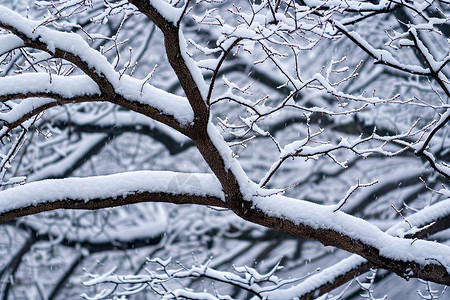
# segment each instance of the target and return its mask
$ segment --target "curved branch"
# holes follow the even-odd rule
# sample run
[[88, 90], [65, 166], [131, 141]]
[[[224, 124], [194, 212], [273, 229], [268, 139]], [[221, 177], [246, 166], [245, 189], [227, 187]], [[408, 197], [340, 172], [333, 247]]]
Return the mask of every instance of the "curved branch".
[[209, 86], [208, 93], [206, 100], [207, 104], [210, 105], [211, 98], [212, 94], [215, 84], [216, 79], [220, 71], [222, 65], [229, 54], [233, 49], [241, 40], [241, 38], [236, 38], [236, 40], [225, 50], [223, 50], [222, 56], [217, 64], [216, 68], [215, 68], [211, 77], [211, 81]]
[[0, 56], [1, 56], [9, 52], [21, 47], [24, 45], [22, 40], [16, 36], [12, 35], [7, 35], [5, 36], [1, 36], [0, 39]]
[[220, 185], [212, 174], [180, 173], [165, 171], [137, 171], [104, 176], [47, 180], [27, 184], [0, 192], [0, 222], [5, 222], [19, 217], [57, 209], [79, 209], [92, 210], [109, 207], [113, 207], [142, 202], [167, 202], [177, 204], [196, 204], [221, 207], [226, 207], [222, 200], [223, 196]]
[[137, 111], [174, 128], [181, 132], [186, 132], [186, 129], [193, 120], [192, 109], [185, 98], [168, 93], [142, 81], [127, 75], [119, 74], [101, 53], [93, 49], [78, 35], [74, 33], [61, 32], [44, 27], [40, 22], [30, 20], [5, 7], [0, 6], [0, 27], [8, 30], [23, 40], [25, 47], [29, 47], [50, 53], [55, 58], [59, 58], [69, 61], [79, 68], [97, 84], [104, 99], [132, 110]]
[[[282, 196], [272, 196], [268, 197], [255, 197], [253, 201], [253, 210], [244, 218], [254, 223], [273, 228], [299, 236], [310, 238], [318, 241], [325, 245], [331, 245], [362, 256], [377, 266], [391, 271], [406, 279], [417, 277], [439, 283], [450, 284], [450, 248], [443, 245], [432, 243], [434, 247], [418, 250], [430, 242], [396, 238], [384, 233], [376, 227], [363, 220], [338, 211], [333, 214], [331, 208]], [[435, 251], [437, 257], [433, 258], [431, 251]], [[448, 204], [446, 209], [450, 210]]]
[[[21, 98], [28, 96], [34, 98], [45, 97], [37, 100], [35, 99], [28, 99], [22, 102], [11, 110], [9, 112], [0, 114], [0, 120], [6, 122], [5, 127], [0, 130], [0, 139], [8, 135], [10, 131], [19, 126], [26, 121], [46, 110], [53, 107], [68, 104], [84, 102], [103, 101], [103, 98], [96, 96], [83, 96], [71, 98], [63, 98], [59, 95], [55, 93], [49, 93], [44, 92], [40, 93], [32, 93], [22, 94], [2, 95], [5, 97], [11, 97], [8, 99]], [[51, 98], [46, 98], [50, 96]]]
[[[137, 102], [129, 101], [125, 98], [118, 96], [115, 97], [114, 101], [101, 95], [80, 95], [59, 93], [58, 89], [54, 90], [47, 90], [45, 83], [49, 81], [47, 76], [47, 81], [43, 80], [40, 90], [19, 92], [8, 94], [3, 93], [2, 89], [0, 88], [0, 102], [5, 102], [9, 100], [26, 99], [18, 105], [22, 107], [17, 112], [13, 109], [9, 112], [0, 114], [0, 119], [6, 121], [8, 129], [6, 132], [1, 132], [1, 136], [4, 136], [13, 129], [17, 127], [25, 121], [38, 114], [50, 108], [67, 104], [87, 102], [112, 102], [126, 108], [144, 115], [169, 126], [185, 134], [188, 128], [184, 127], [170, 116], [164, 114], [156, 108]], [[38, 101], [40, 103], [35, 103], [31, 100], [24, 98], [49, 98]], [[27, 84], [21, 86], [26, 88]], [[2, 83], [0, 77], [0, 87]], [[160, 99], [164, 99], [163, 95]], [[73, 77], [68, 77], [69, 80]]]
[[[357, 276], [366, 272], [371, 268], [377, 267], [358, 255], [353, 255], [325, 269], [319, 273], [308, 278], [303, 282], [293, 287], [283, 290], [278, 290], [273, 296], [281, 296], [289, 294], [294, 298], [305, 300], [313, 299], [333, 290], [351, 280]], [[416, 239], [417, 238], [423, 238], [446, 229], [450, 227], [450, 211], [448, 208], [450, 200], [446, 200], [426, 208], [408, 217], [409, 222], [416, 228], [424, 228], [411, 234], [406, 234], [405, 237]], [[403, 220], [396, 225], [390, 228], [386, 233], [395, 234], [398, 229], [406, 231], [410, 228]], [[270, 300], [271, 295], [267, 296]]]
[[[251, 208], [245, 215], [245, 219], [254, 223], [273, 228], [292, 234], [317, 240], [325, 245], [331, 245], [361, 255], [374, 265], [392, 271], [405, 278], [416, 277], [444, 284], [450, 284], [450, 248], [446, 246], [420, 240], [403, 239], [390, 236], [364, 220], [339, 212], [333, 212], [333, 208], [276, 195], [264, 197], [254, 195]], [[224, 197], [220, 184], [213, 175], [166, 172], [141, 171], [105, 176], [44, 181], [27, 184], [0, 192], [0, 202], [2, 209], [0, 213], [0, 221], [4, 222], [22, 216], [60, 208], [73, 209], [97, 209], [147, 201], [158, 202], [168, 202], [178, 204], [196, 204], [232, 208], [232, 204], [223, 201]], [[450, 212], [450, 206], [446, 203], [439, 206], [437, 213], [441, 215]]]

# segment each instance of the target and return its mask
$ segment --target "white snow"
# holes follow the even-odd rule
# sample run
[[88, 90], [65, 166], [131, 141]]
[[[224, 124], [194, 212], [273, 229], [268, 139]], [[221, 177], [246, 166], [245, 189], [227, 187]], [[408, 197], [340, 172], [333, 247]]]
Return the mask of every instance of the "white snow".
[[24, 43], [23, 42], [20, 38], [14, 35], [8, 35], [4, 36], [1, 36], [0, 39], [0, 55], [2, 55], [10, 51], [19, 47], [23, 46]]
[[187, 48], [187, 43], [181, 30], [180, 28], [179, 33], [179, 40], [181, 56], [182, 56], [196, 84], [199, 89], [204, 101], [206, 99], [208, 91], [208, 87], [205, 82], [204, 78], [196, 62], [188, 55]]
[[[268, 299], [287, 299], [297, 297], [316, 290], [319, 287], [329, 282], [334, 282], [337, 277], [367, 262], [367, 260], [358, 255], [351, 255], [351, 256], [321, 271], [321, 272], [306, 279], [301, 283], [295, 286], [283, 290], [279, 289], [274, 293], [269, 293]], [[447, 199], [436, 204], [425, 208], [408, 217], [408, 221], [415, 227], [421, 227], [431, 223], [439, 218], [446, 216], [450, 213], [450, 199]], [[405, 221], [400, 221], [385, 232], [388, 234], [394, 234], [399, 230], [409, 229], [409, 225]]]
[[[128, 195], [147, 192], [152, 193], [165, 193], [179, 195], [211, 196], [213, 197], [224, 198], [220, 184], [214, 176], [209, 174], [189, 173], [181, 173], [166, 171], [136, 171], [111, 175], [81, 178], [74, 178], [47, 180], [29, 183], [24, 185], [5, 190], [0, 192], [0, 214], [13, 210], [41, 203], [49, 203], [61, 200], [73, 199], [87, 202], [93, 199], [100, 199], [115, 198]], [[182, 181], [185, 177], [193, 179]]]
[[242, 167], [234, 156], [230, 148], [225, 141], [217, 129], [210, 120], [208, 123], [208, 134], [215, 147], [217, 148], [221, 156], [224, 161], [225, 167], [227, 170], [231, 171], [237, 180], [242, 194], [245, 200], [250, 200], [257, 189], [257, 185], [248, 178]]
[[87, 75], [67, 76], [51, 75], [43, 73], [26, 73], [20, 75], [0, 77], [0, 95], [13, 94], [42, 93], [53, 93], [61, 96], [65, 98], [72, 98], [82, 96], [100, 95], [100, 91], [96, 83]]
[[23, 101], [18, 104], [9, 104], [12, 108], [11, 110], [0, 114], [1, 120], [7, 122], [11, 124], [18, 121], [25, 115], [32, 112], [34, 110], [39, 108], [56, 102], [56, 100], [49, 98], [30, 98], [26, 100], [28, 101]]
[[175, 25], [176, 25], [178, 21], [181, 18], [183, 10], [182, 8], [178, 8], [174, 7], [170, 4], [167, 2], [163, 0], [150, 0], [150, 5], [154, 7], [158, 12], [161, 16], [162, 16], [168, 21], [169, 21]]
[[[73, 54], [79, 57], [87, 66], [101, 77], [105, 77], [114, 88], [117, 94], [121, 95], [128, 100], [141, 103], [145, 105], [150, 105], [162, 113], [173, 117], [182, 125], [189, 125], [193, 120], [193, 112], [186, 98], [182, 97], [166, 92], [140, 80], [134, 79], [127, 75], [120, 77], [119, 73], [115, 71], [113, 67], [101, 53], [93, 49], [86, 43], [82, 37], [75, 33], [61, 32], [40, 26], [40, 22], [32, 21], [5, 7], [0, 6], [0, 24], [2, 24], [16, 28], [30, 39], [37, 40], [46, 44], [49, 51], [53, 52], [57, 49]], [[202, 78], [200, 72], [194, 62], [187, 58], [187, 54], [184, 54], [191, 71], [197, 69], [199, 75], [195, 78], [200, 87]], [[140, 92], [143, 85], [144, 87], [142, 95]], [[184, 39], [181, 44], [185, 48]], [[53, 89], [49, 87], [49, 92]]]
[[334, 212], [328, 207], [301, 200], [294, 199], [279, 195], [275, 195], [268, 197], [253, 197], [253, 206], [261, 210], [270, 216], [288, 220], [297, 225], [304, 225], [309, 226], [315, 229], [329, 229], [337, 232], [356, 240], [379, 249], [380, 255], [394, 259], [404, 261], [416, 261], [424, 266], [437, 261], [446, 268], [450, 273], [450, 247], [429, 241], [418, 240], [413, 243], [411, 239], [403, 239], [391, 236], [383, 232], [375, 226], [364, 220], [339, 211]]

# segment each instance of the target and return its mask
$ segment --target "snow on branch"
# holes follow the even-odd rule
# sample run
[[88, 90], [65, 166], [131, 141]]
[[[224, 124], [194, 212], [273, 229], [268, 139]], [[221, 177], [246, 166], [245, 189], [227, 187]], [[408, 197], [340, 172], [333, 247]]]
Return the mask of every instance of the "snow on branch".
[[[100, 91], [95, 83], [90, 77], [85, 75], [77, 76], [63, 76], [40, 73], [36, 74], [28, 73], [14, 76], [0, 77], [0, 100], [7, 109], [0, 113], [0, 121], [4, 122], [6, 126], [0, 130], [0, 139], [6, 135], [13, 129], [32, 117], [51, 107], [69, 103], [104, 100], [100, 95]], [[17, 103], [10, 100], [29, 98]]]
[[[252, 203], [255, 210], [254, 214], [261, 218], [258, 224], [273, 224], [274, 228], [287, 232], [316, 239], [325, 245], [332, 245], [363, 256], [377, 266], [388, 269], [405, 278], [410, 278], [424, 275], [433, 281], [448, 284], [450, 280], [450, 247], [432, 242], [427, 241], [398, 238], [385, 233], [368, 222], [339, 211], [334, 212], [335, 206], [328, 207], [279, 195], [253, 197]], [[277, 222], [280, 218], [284, 222]], [[257, 218], [252, 216], [251, 221]]]
[[156, 202], [170, 202], [178, 204], [199, 204], [215, 206], [224, 206], [223, 195], [220, 185], [213, 175], [192, 173], [180, 173], [165, 171], [138, 171], [104, 176], [60, 179], [39, 181], [8, 189], [0, 192], [0, 221], [4, 222], [18, 217], [60, 208], [73, 209], [97, 209], [147, 201]]
[[[210, 267], [211, 259], [204, 263], [188, 267], [176, 261], [178, 268], [170, 267], [172, 259], [164, 260], [157, 258], [148, 258], [147, 263], [156, 264], [157, 268], [156, 272], [146, 268], [148, 274], [138, 275], [119, 275], [115, 273], [116, 268], [99, 275], [86, 272], [84, 286], [96, 286], [102, 284], [110, 284], [115, 288], [102, 290], [92, 297], [84, 294], [84, 299], [102, 299], [112, 296], [120, 296], [136, 294], [147, 288], [152, 289], [157, 295], [170, 299], [183, 296], [189, 294], [192, 299], [228, 299], [226, 295], [220, 295], [217, 291], [213, 293], [205, 291], [197, 292], [183, 288], [169, 288], [170, 282], [179, 279], [200, 277], [218, 282], [222, 282], [243, 290], [254, 295], [258, 299], [291, 299], [317, 297], [350, 280], [354, 277], [367, 271], [372, 265], [363, 258], [357, 255], [353, 255], [318, 273], [314, 273], [298, 278], [283, 280], [275, 276], [275, 272], [283, 268], [277, 264], [265, 274], [261, 274], [253, 268], [247, 266], [239, 267], [233, 267], [234, 272], [222, 271]], [[427, 207], [420, 211], [408, 217], [411, 221], [415, 228], [420, 227], [427, 227], [436, 220], [444, 219], [450, 215], [450, 200], [446, 200], [435, 205]], [[385, 233], [390, 234], [401, 234], [401, 229], [409, 229], [402, 220]], [[302, 282], [286, 289], [282, 287], [298, 281]]]
[[[284, 289], [280, 289], [272, 293], [275, 297], [280, 296], [283, 298], [307, 297], [315, 295], [316, 297], [328, 292], [352, 279], [358, 275], [368, 271], [370, 267], [376, 267], [359, 255], [353, 255], [329, 267], [316, 274], [314, 274], [300, 283], [292, 287]], [[401, 221], [386, 231], [386, 233], [395, 236], [404, 237], [407, 233], [410, 238], [419, 238], [424, 235], [431, 234], [447, 228], [450, 217], [450, 199], [448, 199], [425, 208], [409, 216], [408, 220], [413, 226], [412, 230], [406, 222]], [[431, 227], [438, 223], [436, 230]]]
[[67, 99], [84, 96], [89, 96], [100, 95], [100, 90], [94, 81], [88, 75], [68, 76], [62, 76], [53, 74], [39, 73], [26, 73], [13, 76], [0, 77], [0, 101], [3, 102], [10, 100], [32, 97], [39, 97], [39, 96], [52, 98], [44, 95], [49, 95], [53, 94], [60, 99]]
[[75, 33], [61, 32], [44, 27], [40, 22], [30, 20], [7, 8], [0, 5], [0, 27], [10, 31], [22, 39], [25, 47], [30, 47], [50, 53], [53, 57], [65, 59], [78, 67], [96, 83], [101, 92], [102, 96], [107, 97], [109, 101], [128, 107], [146, 106], [153, 110], [150, 114], [154, 118], [166, 123], [170, 122], [173, 127], [185, 126], [191, 123], [193, 119], [192, 110], [185, 98], [169, 93], [145, 83], [128, 75], [119, 74], [101, 53], [91, 48], [82, 37]]
[[[403, 41], [405, 46], [414, 46], [422, 55], [427, 67], [402, 64], [389, 51], [376, 49], [360, 35], [346, 28], [349, 21], [340, 23], [331, 18], [343, 12], [374, 13], [391, 11], [391, 1], [380, 1], [377, 5], [358, 1], [300, 1], [305, 7], [291, 1], [264, 1], [247, 9], [234, 6], [228, 11], [237, 17], [238, 26], [230, 26], [217, 17], [221, 32], [215, 49], [210, 50], [198, 44], [196, 48], [220, 57], [214, 61], [212, 83], [207, 87], [194, 59], [188, 52], [180, 21], [187, 12], [190, 1], [179, 2], [132, 0], [133, 4], [162, 30], [168, 61], [186, 95], [182, 97], [161, 90], [147, 83], [153, 72], [141, 81], [124, 74], [132, 64], [131, 56], [123, 71], [117, 72], [102, 53], [91, 48], [85, 40], [75, 33], [61, 32], [45, 27], [50, 18], [42, 22], [31, 21], [0, 5], [0, 27], [7, 31], [7, 36], [2, 38], [8, 45], [0, 47], [0, 55], [11, 53], [18, 48], [25, 59], [29, 58], [22, 48], [31, 48], [46, 52], [50, 57], [68, 61], [86, 74], [82, 76], [56, 76], [46, 72], [37, 76], [25, 74], [0, 78], [0, 98], [7, 109], [0, 117], [9, 125], [19, 126], [26, 118], [36, 115], [51, 106], [80, 101], [110, 101], [166, 124], [189, 136], [214, 174], [205, 174], [141, 171], [105, 176], [42, 181], [23, 185], [0, 192], [0, 221], [59, 208], [74, 209], [97, 209], [141, 202], [163, 202], [223, 207], [231, 210], [245, 220], [340, 248], [362, 256], [375, 266], [390, 270], [407, 279], [416, 277], [450, 285], [450, 248], [442, 244], [412, 239], [419, 232], [424, 232], [424, 228], [396, 229], [397, 238], [383, 232], [368, 222], [337, 210], [335, 206], [325, 206], [278, 195], [280, 191], [263, 188], [285, 160], [292, 157], [316, 158], [325, 155], [344, 169], [348, 166], [332, 153], [345, 149], [360, 157], [375, 153], [391, 157], [413, 148], [417, 154], [434, 159], [427, 146], [432, 138], [450, 119], [446, 112], [428, 136], [424, 134], [435, 123], [430, 123], [415, 131], [418, 121], [405, 133], [381, 136], [371, 133], [321, 141], [315, 138], [324, 132], [311, 133], [308, 116], [306, 123], [308, 134], [305, 139], [287, 143], [283, 149], [270, 133], [255, 123], [265, 117], [273, 117], [287, 107], [336, 118], [346, 118], [376, 104], [381, 106], [397, 102], [397, 94], [387, 100], [377, 97], [355, 96], [338, 87], [357, 76], [356, 70], [366, 68], [361, 60], [350, 69], [346, 67], [334, 69], [343, 59], [331, 62], [324, 75], [319, 72], [306, 81], [300, 75], [299, 52], [317, 46], [321, 39], [335, 40], [327, 30], [329, 25], [334, 26], [379, 63], [413, 74], [434, 77], [445, 91], [446, 78], [439, 76], [449, 58], [438, 62], [430, 54], [412, 26], [409, 32], [413, 43]], [[239, 118], [248, 130], [275, 141], [280, 154], [259, 186], [250, 180], [239, 162], [211, 120], [211, 105], [223, 100], [231, 100], [249, 112], [252, 116]], [[102, 276], [91, 275], [86, 285], [108, 282], [118, 285], [124, 283], [133, 284], [122, 296], [138, 292], [149, 286], [164, 296], [200, 298], [208, 296], [185, 289], [173, 290], [169, 296], [163, 285], [153, 288], [156, 279], [163, 283], [172, 278], [205, 277], [227, 283], [264, 297], [263, 292], [271, 292], [257, 283], [269, 281], [275, 290], [284, 284], [271, 274], [263, 275], [248, 267], [235, 269], [236, 273], [217, 273], [206, 264], [170, 270], [162, 263], [161, 277], [118, 276], [112, 271]], [[255, 44], [261, 52], [255, 53], [255, 64], [262, 65], [268, 63], [278, 73], [284, 93], [280, 102], [260, 95], [251, 97], [251, 84], [236, 84], [223, 76], [228, 92], [213, 100], [214, 83], [224, 62], [233, 50], [243, 49], [253, 55]], [[338, 99], [336, 112], [325, 103], [300, 101], [296, 96], [306, 88], [322, 91]], [[339, 272], [349, 273], [361, 264], [350, 260]], [[346, 108], [340, 99], [363, 102], [363, 106]], [[101, 134], [85, 141], [91, 146], [105, 139]], [[95, 116], [77, 122], [79, 126], [95, 124]], [[74, 151], [66, 160], [78, 159], [83, 152]], [[343, 200], [342, 205], [355, 189], [365, 185], [358, 183]], [[393, 131], [406, 132], [400, 123]], [[56, 173], [50, 169], [43, 169], [43, 175]], [[104, 291], [99, 297], [108, 297], [112, 291]], [[420, 135], [419, 141], [409, 141], [414, 135]], [[114, 129], [114, 122], [108, 119], [108, 126]], [[225, 119], [223, 126], [234, 127]], [[3, 159], [6, 166], [12, 154]], [[129, 5], [124, 1], [117, 1], [117, 5]], [[70, 1], [78, 7], [81, 1]], [[393, 143], [395, 148], [388, 148], [387, 143]], [[214, 9], [206, 13], [213, 17]], [[236, 90], [244, 96], [233, 95]], [[114, 7], [106, 10], [112, 14]], [[316, 148], [308, 143], [318, 143]], [[425, 143], [419, 143], [425, 136]], [[287, 60], [292, 53], [293, 59]]]
[[[252, 200], [253, 206], [251, 215], [247, 215], [248, 220], [294, 234], [313, 238], [327, 245], [332, 245], [361, 255], [376, 265], [393, 271], [406, 278], [419, 277], [442, 283], [449, 283], [450, 250], [447, 246], [425, 241], [396, 238], [388, 235], [366, 221], [338, 211], [334, 212], [334, 207], [328, 207], [277, 195], [255, 196]], [[169, 202], [179, 204], [198, 204], [225, 207], [230, 205], [222, 201], [224, 196], [220, 185], [213, 175], [165, 172], [140, 171], [104, 176], [55, 180], [47, 180], [28, 184], [0, 192], [0, 218], [3, 222], [21, 216], [59, 208], [84, 209], [96, 209], [146, 201], [161, 202]], [[260, 195], [265, 194], [262, 189]]]
[[[114, 284], [115, 288], [111, 289], [104, 289], [94, 297], [90, 297], [85, 294], [81, 296], [86, 299], [104, 299], [112, 295], [117, 296], [126, 296], [138, 293], [143, 289], [148, 288], [152, 289], [155, 294], [165, 299], [178, 299], [178, 297], [187, 297], [190, 299], [231, 299], [229, 296], [219, 295], [217, 291], [215, 296], [207, 292], [199, 292], [189, 291], [185, 289], [167, 289], [167, 285], [172, 281], [187, 278], [203, 278], [227, 284], [243, 290], [253, 295], [258, 299], [265, 299], [266, 295], [271, 291], [296, 281], [300, 279], [286, 280], [282, 280], [273, 274], [278, 270], [283, 268], [276, 264], [267, 274], [260, 274], [256, 269], [246, 266], [238, 267], [234, 267], [234, 272], [220, 271], [210, 267], [211, 259], [203, 264], [199, 264], [187, 267], [178, 262], [179, 268], [174, 269], [169, 266], [171, 259], [165, 260], [164, 261], [159, 258], [148, 258], [148, 262], [157, 264], [159, 267], [156, 272], [147, 270], [148, 275], [126, 275], [124, 276], [115, 274], [115, 268], [101, 275], [86, 273], [86, 280], [82, 283], [86, 286], [91, 286], [106, 283]], [[123, 285], [132, 285], [121, 291], [117, 291], [117, 287]]]
[[23, 40], [16, 36], [11, 34], [7, 35], [5, 35], [0, 37], [0, 57], [15, 49], [25, 46]]

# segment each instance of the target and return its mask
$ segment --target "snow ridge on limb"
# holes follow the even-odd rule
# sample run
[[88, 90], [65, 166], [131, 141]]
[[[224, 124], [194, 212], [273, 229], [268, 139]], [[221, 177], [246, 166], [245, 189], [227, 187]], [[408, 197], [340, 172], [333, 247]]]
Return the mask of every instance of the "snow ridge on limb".
[[54, 58], [61, 58], [71, 62], [79, 68], [97, 84], [102, 96], [114, 103], [142, 113], [177, 129], [189, 126], [193, 119], [192, 110], [185, 98], [164, 91], [132, 77], [128, 75], [122, 75], [115, 71], [113, 67], [101, 53], [91, 48], [82, 37], [74, 33], [61, 32], [44, 27], [40, 22], [30, 20], [5, 7], [0, 6], [0, 27], [10, 31], [23, 40], [24, 47], [30, 47], [50, 53]]
[[367, 259], [377, 266], [394, 272], [400, 276], [407, 279], [416, 277], [444, 284], [450, 284], [450, 247], [432, 242], [427, 241], [397, 238], [383, 232], [375, 226], [364, 220], [339, 211], [334, 212], [334, 208], [294, 199], [279, 195], [253, 198], [253, 209], [247, 219], [256, 223], [296, 235], [310, 238], [319, 241], [325, 245], [331, 245], [360, 255]]
[[[450, 258], [450, 248], [445, 246], [439, 247], [439, 251], [435, 251], [432, 259], [423, 256], [427, 247], [435, 246], [434, 243], [426, 242], [410, 245], [411, 241], [391, 237], [366, 221], [341, 212], [333, 212], [333, 209], [303, 201], [275, 195], [262, 197], [256, 195], [267, 195], [270, 191], [258, 189], [257, 185], [249, 180], [243, 171], [241, 166], [233, 156], [232, 152], [210, 120], [208, 110], [202, 97], [202, 89], [198, 84], [183, 58], [179, 35], [179, 28], [173, 25], [147, 1], [137, 0], [132, 3], [160, 28], [165, 38], [167, 56], [193, 108], [195, 117], [193, 131], [188, 135], [193, 139], [198, 149], [220, 182], [224, 191], [227, 207], [244, 219], [254, 223], [273, 228], [299, 236], [311, 238], [319, 241], [326, 245], [332, 245], [363, 256], [378, 266], [385, 268], [394, 272], [405, 278], [418, 277], [442, 283], [450, 284], [450, 259], [441, 256], [445, 252]], [[402, 252], [392, 248], [391, 243], [400, 249], [410, 250], [409, 247], [417, 247], [411, 252], [420, 255], [417, 261], [411, 255], [405, 260]], [[358, 227], [352, 226], [354, 222]], [[343, 222], [341, 227], [338, 222]]]
[[96, 209], [148, 201], [155, 202], [169, 202], [179, 204], [198, 204], [216, 206], [224, 206], [222, 199], [224, 197], [219, 184], [213, 175], [193, 173], [181, 173], [165, 171], [136, 171], [103, 176], [46, 180], [30, 183], [0, 192], [0, 221], [4, 222], [18, 217], [61, 208], [70, 209]]
[[60, 98], [65, 98], [67, 99], [84, 96], [89, 96], [100, 95], [100, 90], [94, 81], [89, 76], [85, 75], [68, 76], [52, 75], [41, 73], [26, 73], [13, 76], [0, 77], [0, 101], [3, 102], [9, 100], [25, 98], [30, 97], [27, 95], [32, 95], [32, 97], [37, 97], [41, 95], [43, 97], [51, 97], [46, 95], [54, 94]]
[[[26, 73], [13, 76], [0, 77], [0, 102], [8, 103], [10, 110], [5, 112], [0, 113], [0, 120], [6, 123], [7, 126], [0, 131], [0, 138], [3, 137], [24, 121], [34, 116], [51, 107], [69, 103], [73, 103], [91, 101], [104, 101], [99, 89], [95, 82], [88, 75], [68, 76], [51, 75], [43, 73]], [[7, 101], [23, 99], [29, 98], [16, 104]]]
[[[245, 216], [247, 220], [293, 234], [318, 240], [325, 245], [332, 245], [363, 256], [375, 265], [392, 271], [405, 278], [418, 277], [444, 284], [450, 284], [450, 247], [427, 241], [398, 238], [383, 232], [368, 222], [339, 211], [334, 212], [332, 208], [308, 202], [277, 195], [263, 197], [257, 196], [252, 199], [253, 207]], [[209, 205], [230, 208], [231, 204], [223, 201], [225, 197], [219, 183], [213, 175], [205, 174], [145, 171], [139, 171], [105, 176], [82, 178], [72, 178], [57, 180], [46, 180], [28, 184], [0, 192], [0, 220], [4, 222], [17, 217], [60, 208], [79, 209], [97, 209], [147, 201], [181, 204], [192, 204]]]
[[23, 41], [18, 37], [13, 35], [6, 35], [1, 37], [0, 38], [0, 55], [3, 55], [8, 52], [20, 47], [23, 47], [24, 45]]
[[[244, 280], [232, 273], [222, 271], [218, 272], [208, 266], [209, 262], [201, 266], [193, 266], [192, 269], [186, 269], [166, 272], [164, 279], [169, 280], [179, 277], [207, 277], [240, 287], [251, 293], [255, 294], [258, 298], [271, 299], [313, 299], [326, 293], [350, 280], [356, 276], [369, 270], [373, 265], [363, 258], [357, 255], [353, 255], [316, 274], [310, 276], [301, 283], [292, 287], [284, 289], [277, 289], [276, 286], [282, 286], [286, 283], [278, 280], [273, 274], [279, 267], [277, 264], [269, 273], [262, 276], [253, 273], [257, 271], [249, 267], [244, 267], [247, 272], [251, 271], [253, 280], [248, 280], [248, 277]], [[426, 227], [427, 231], [432, 227], [426, 226], [435, 220], [444, 219], [450, 215], [450, 199], [449, 199], [428, 207], [408, 217], [411, 223], [415, 227]], [[125, 284], [130, 284], [135, 285], [153, 282], [158, 279], [156, 275], [150, 276], [145, 275], [129, 276], [121, 276], [110, 272], [100, 275], [87, 274], [87, 278], [84, 284], [89, 286], [104, 282], [114, 283], [118, 285]], [[409, 229], [409, 225], [402, 221], [390, 228], [386, 233], [390, 234], [394, 234], [401, 229]], [[274, 286], [269, 285], [263, 288], [258, 285], [259, 279], [269, 279]], [[149, 261], [155, 261], [163, 263], [163, 267], [167, 266], [168, 261], [162, 262], [158, 259]]]
[[[320, 273], [312, 275], [299, 284], [286, 289], [280, 289], [275, 292], [267, 294], [268, 299], [284, 299], [289, 298], [312, 299], [330, 291], [344, 284], [357, 276], [366, 272], [372, 267], [376, 267], [362, 257], [354, 254], [343, 260], [321, 271]], [[407, 223], [402, 221], [393, 226], [386, 231], [387, 234], [405, 236], [409, 238], [420, 238], [428, 234], [432, 234], [441, 230], [449, 227], [450, 219], [450, 199], [448, 199], [427, 207], [409, 216], [408, 220], [414, 228], [412, 230]], [[413, 234], [403, 234], [411, 231]]]

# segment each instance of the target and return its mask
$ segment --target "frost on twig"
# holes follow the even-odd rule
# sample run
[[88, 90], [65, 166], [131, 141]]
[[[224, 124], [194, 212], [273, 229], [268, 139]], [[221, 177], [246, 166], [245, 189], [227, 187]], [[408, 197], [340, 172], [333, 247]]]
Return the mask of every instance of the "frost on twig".
[[148, 263], [151, 263], [157, 267], [155, 272], [146, 268], [147, 275], [119, 275], [115, 274], [115, 268], [101, 275], [97, 275], [86, 272], [84, 286], [92, 286], [106, 284], [110, 284], [113, 288], [101, 290], [98, 294], [92, 297], [85, 294], [81, 296], [86, 299], [105, 299], [111, 296], [117, 297], [128, 296], [139, 293], [144, 289], [151, 289], [154, 294], [165, 299], [175, 299], [189, 294], [192, 299], [204, 299], [205, 296], [209, 299], [232, 299], [231, 297], [223, 294], [219, 294], [214, 284], [209, 288], [209, 293], [206, 288], [203, 292], [198, 292], [188, 289], [174, 288], [174, 283], [181, 284], [183, 279], [201, 278], [233, 287], [244, 290], [258, 299], [262, 299], [267, 295], [279, 288], [293, 283], [301, 279], [295, 279], [283, 280], [278, 278], [274, 273], [283, 268], [276, 264], [272, 269], [266, 273], [262, 274], [255, 269], [247, 266], [239, 267], [233, 267], [233, 272], [223, 271], [210, 267], [211, 259], [209, 259], [204, 263], [187, 267], [178, 262], [174, 263], [180, 267], [176, 268], [172, 267], [173, 263], [169, 260], [156, 259], [148, 259]]

